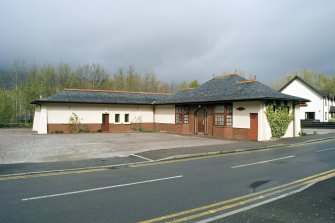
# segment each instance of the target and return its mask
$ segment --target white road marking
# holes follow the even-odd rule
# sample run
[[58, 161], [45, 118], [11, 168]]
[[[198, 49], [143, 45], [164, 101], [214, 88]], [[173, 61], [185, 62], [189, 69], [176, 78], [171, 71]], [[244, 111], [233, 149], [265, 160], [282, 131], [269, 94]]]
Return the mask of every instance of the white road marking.
[[262, 161], [258, 162], [252, 163], [241, 165], [230, 167], [233, 168], [238, 168], [248, 166], [260, 164], [266, 163], [279, 160], [291, 158], [295, 157], [295, 155], [291, 155], [293, 156], [288, 156], [274, 159]]
[[317, 182], [313, 182], [303, 187], [298, 189], [281, 195], [273, 198], [262, 201], [258, 203], [253, 204], [239, 209], [229, 212], [206, 219], [195, 222], [197, 223], [206, 223], [221, 219], [228, 216], [238, 213], [254, 208], [280, 199], [300, 192], [310, 187], [316, 183]]
[[335, 148], [327, 148], [329, 149], [324, 149], [315, 151], [316, 153], [325, 151], [334, 150]]
[[21, 201], [27, 201], [32, 200], [43, 199], [47, 198], [63, 196], [75, 194], [90, 192], [96, 191], [109, 189], [122, 187], [135, 185], [149, 183], [160, 181], [169, 180], [183, 177], [183, 175], [177, 175], [179, 176], [174, 176], [170, 177], [162, 178], [155, 179], [143, 181], [130, 183], [125, 184], [115, 185], [103, 187], [89, 189], [76, 191], [69, 192], [63, 193], [53, 194], [41, 196], [34, 197], [21, 199], [23, 200]]
[[143, 159], [149, 161], [154, 161], [154, 160], [141, 156], [135, 154], [131, 154], [131, 156], [137, 157], [141, 159]]

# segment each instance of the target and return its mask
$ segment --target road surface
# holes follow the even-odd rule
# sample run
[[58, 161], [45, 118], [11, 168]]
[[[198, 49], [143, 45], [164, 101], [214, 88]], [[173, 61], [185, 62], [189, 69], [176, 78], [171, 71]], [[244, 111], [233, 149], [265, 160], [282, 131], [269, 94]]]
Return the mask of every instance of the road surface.
[[322, 142], [271, 150], [248, 152], [238, 154], [222, 155], [154, 163], [150, 163], [115, 169], [101, 168], [76, 171], [57, 172], [18, 176], [0, 176], [0, 193], [1, 199], [0, 208], [1, 222], [147, 222], [195, 222], [200, 221], [207, 222], [213, 220], [217, 217], [255, 205], [298, 191], [318, 181], [330, 178], [335, 176], [335, 139]]

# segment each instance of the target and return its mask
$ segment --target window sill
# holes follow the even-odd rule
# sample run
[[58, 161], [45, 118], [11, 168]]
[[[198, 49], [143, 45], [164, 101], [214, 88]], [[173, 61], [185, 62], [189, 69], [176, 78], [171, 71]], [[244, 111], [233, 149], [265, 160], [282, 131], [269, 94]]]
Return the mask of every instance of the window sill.
[[219, 128], [232, 128], [232, 126], [224, 126], [218, 125], [214, 125], [214, 127]]

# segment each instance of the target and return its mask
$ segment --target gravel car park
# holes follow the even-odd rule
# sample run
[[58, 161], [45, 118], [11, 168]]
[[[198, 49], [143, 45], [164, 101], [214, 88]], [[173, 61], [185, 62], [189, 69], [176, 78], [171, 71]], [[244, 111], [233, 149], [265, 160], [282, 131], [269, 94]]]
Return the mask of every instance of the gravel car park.
[[57, 134], [39, 135], [35, 134], [29, 129], [0, 129], [0, 160], [2, 164], [17, 163], [46, 162], [52, 162], [80, 160], [99, 158], [124, 157], [135, 153], [152, 150], [197, 146], [216, 145], [221, 144], [234, 143], [234, 141], [223, 140], [192, 136], [179, 135], [163, 133], [93, 133], [71, 134]]

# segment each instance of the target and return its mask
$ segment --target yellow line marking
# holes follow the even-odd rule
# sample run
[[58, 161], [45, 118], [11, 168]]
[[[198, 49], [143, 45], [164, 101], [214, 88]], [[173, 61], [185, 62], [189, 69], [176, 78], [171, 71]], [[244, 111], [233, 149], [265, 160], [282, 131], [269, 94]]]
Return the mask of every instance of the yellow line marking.
[[48, 173], [32, 174], [23, 175], [15, 176], [0, 177], [0, 181], [13, 180], [23, 179], [34, 178], [42, 177], [55, 176], [62, 175], [77, 174], [86, 173], [104, 171], [108, 169], [103, 168], [99, 168], [97, 169], [80, 170], [72, 171], [68, 171], [52, 172]]
[[[326, 174], [335, 175], [335, 169], [317, 174], [291, 182], [286, 184], [271, 188], [251, 194], [249, 194], [235, 198], [219, 202], [188, 210], [183, 211], [176, 213], [148, 220], [142, 221], [139, 223], [150, 223], [157, 222], [177, 217], [196, 212], [201, 211], [219, 206], [237, 201], [247, 198], [253, 197], [256, 196], [261, 199], [265, 198], [267, 192], [275, 191], [271, 193], [274, 193], [279, 189], [287, 187], [296, 184], [298, 184], [292, 187], [297, 187], [303, 185], [303, 184], [307, 184], [314, 180], [315, 181], [316, 181], [323, 176], [329, 176]], [[247, 201], [241, 201], [245, 203]]]
[[178, 223], [198, 218], [218, 212], [219, 212], [236, 207], [253, 202], [254, 201], [260, 200], [282, 192], [287, 191], [294, 188], [311, 183], [321, 181], [335, 176], [335, 172], [326, 177], [321, 177], [317, 179], [310, 180], [306, 182], [303, 182], [297, 185], [296, 185], [286, 188], [256, 197], [246, 200], [235, 203], [218, 208], [207, 211], [200, 213], [192, 215], [175, 220], [167, 222], [168, 223]]

